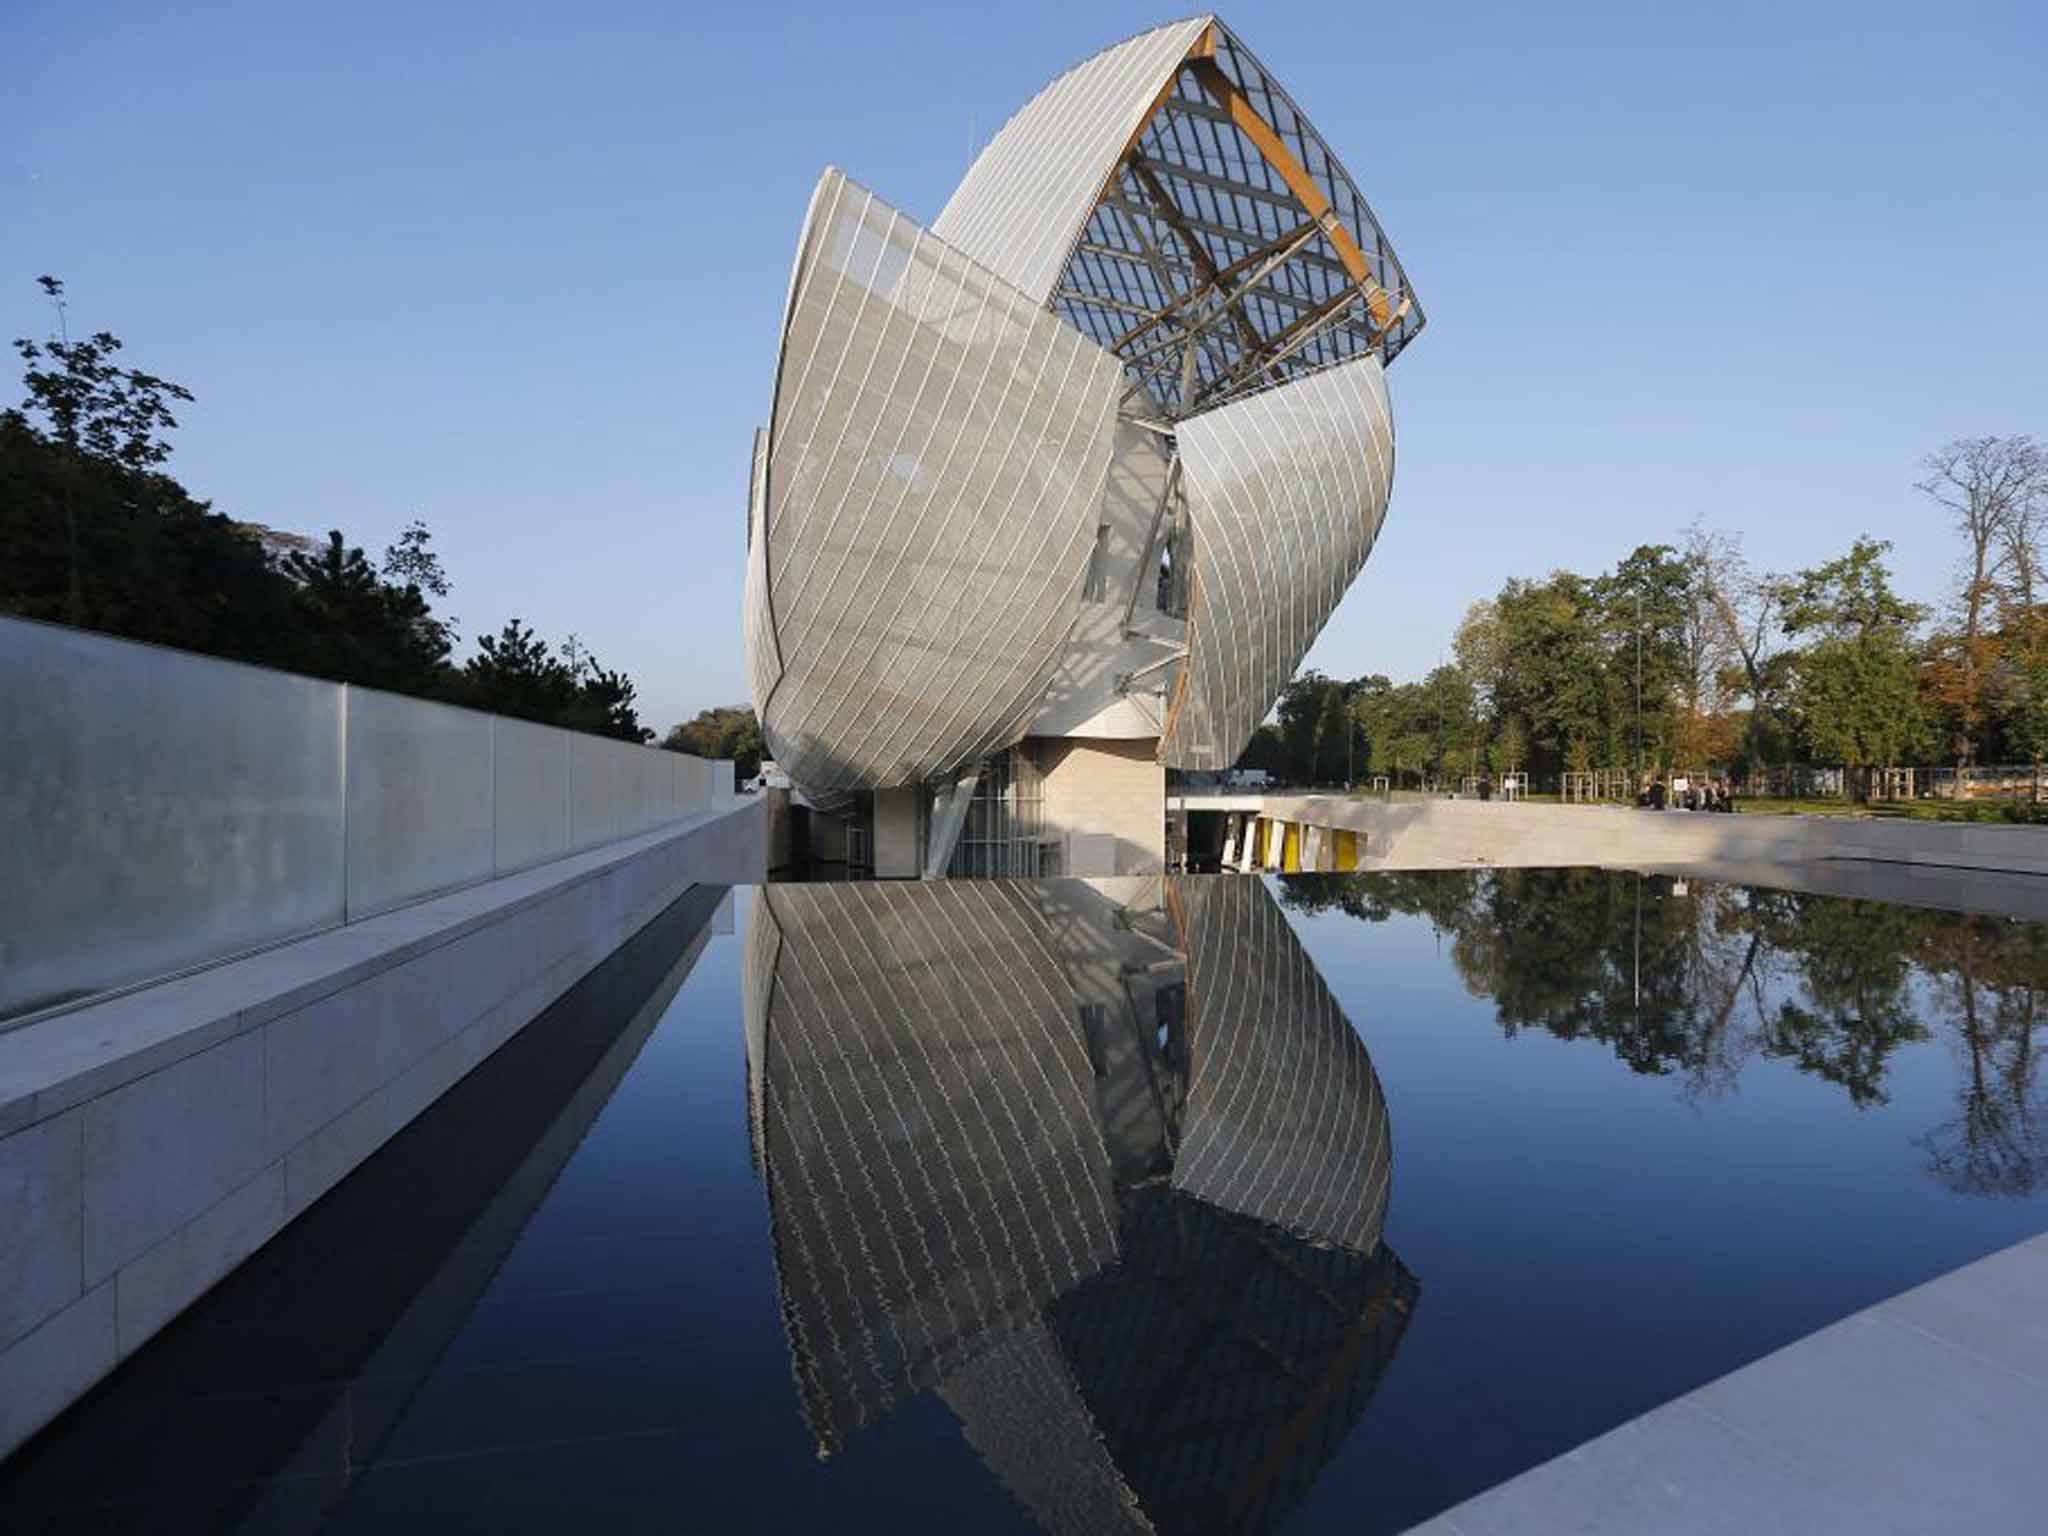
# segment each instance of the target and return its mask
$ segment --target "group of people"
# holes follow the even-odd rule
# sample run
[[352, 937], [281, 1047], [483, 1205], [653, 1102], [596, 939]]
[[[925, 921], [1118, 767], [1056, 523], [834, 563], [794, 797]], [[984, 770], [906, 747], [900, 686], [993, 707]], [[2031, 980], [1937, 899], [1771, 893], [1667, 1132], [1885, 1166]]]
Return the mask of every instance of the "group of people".
[[1732, 812], [1734, 808], [1731, 785], [1724, 779], [1700, 780], [1680, 780], [1668, 787], [1660, 775], [1654, 775], [1640, 792], [1637, 799], [1638, 807], [1661, 811], [1668, 809], [1713, 812]]

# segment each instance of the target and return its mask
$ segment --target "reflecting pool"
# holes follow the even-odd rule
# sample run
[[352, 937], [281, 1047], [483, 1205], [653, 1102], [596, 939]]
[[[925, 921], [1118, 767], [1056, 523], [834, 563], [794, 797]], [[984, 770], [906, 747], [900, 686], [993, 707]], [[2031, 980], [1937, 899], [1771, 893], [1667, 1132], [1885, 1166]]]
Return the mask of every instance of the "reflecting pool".
[[2038, 1082], [2048, 929], [2010, 918], [1625, 872], [1541, 871], [787, 886], [691, 893], [10, 1463], [0, 1464], [0, 1529], [693, 1530], [1395, 1531], [1847, 1313], [2048, 1227], [2048, 1095]]

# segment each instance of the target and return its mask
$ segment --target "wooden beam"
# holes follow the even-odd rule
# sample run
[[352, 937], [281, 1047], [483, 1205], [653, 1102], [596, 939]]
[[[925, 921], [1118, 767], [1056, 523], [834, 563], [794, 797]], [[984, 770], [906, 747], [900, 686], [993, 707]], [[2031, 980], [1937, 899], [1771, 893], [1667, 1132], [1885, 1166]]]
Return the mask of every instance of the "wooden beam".
[[[1133, 160], [1128, 163], [1132, 175], [1144, 188], [1151, 200], [1151, 209], [1171, 227], [1180, 238], [1205, 287], [1218, 286], [1220, 270], [1199, 238], [1182, 219], [1177, 205], [1148, 168], [1141, 161]], [[1240, 308], [1233, 303], [1230, 310], [1242, 345], [1248, 352], [1262, 349], [1263, 339]]]
[[1375, 327], [1383, 333], [1392, 325], [1391, 305], [1385, 288], [1379, 283], [1364, 254], [1319, 187], [1272, 126], [1263, 117], [1211, 57], [1191, 58], [1185, 66], [1212, 99], [1229, 112], [1232, 123], [1247, 137], [1298, 198], [1311, 217], [1318, 220], [1354, 282], [1367, 291], [1367, 302]]

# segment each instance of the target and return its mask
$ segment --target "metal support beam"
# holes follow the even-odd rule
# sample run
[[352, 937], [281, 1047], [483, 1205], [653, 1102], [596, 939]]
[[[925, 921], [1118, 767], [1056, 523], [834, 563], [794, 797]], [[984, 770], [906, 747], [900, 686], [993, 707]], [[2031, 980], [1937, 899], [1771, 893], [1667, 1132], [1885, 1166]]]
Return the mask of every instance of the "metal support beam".
[[1136, 602], [1148, 575], [1156, 582], [1157, 576], [1154, 553], [1162, 520], [1179, 482], [1181, 462], [1177, 452], [1171, 458], [1140, 557], [1122, 623], [1122, 631], [1130, 635]]
[[1148, 319], [1110, 343], [1110, 350], [1118, 351], [1185, 306], [1257, 265], [1258, 271], [1222, 300], [1227, 305], [1259, 282], [1302, 243], [1318, 233], [1320, 226], [1311, 221], [1287, 232], [1276, 240], [1249, 253], [1219, 270], [1213, 282], [1206, 281], [1177, 298]]
[[[1218, 283], [1220, 270], [1199, 238], [1183, 221], [1177, 205], [1149, 170], [1142, 164], [1133, 162], [1129, 167], [1133, 178], [1143, 187], [1157, 214], [1173, 228], [1199, 273], [1210, 287]], [[1258, 349], [1262, 339], [1240, 308], [1232, 311], [1242, 344], [1249, 350]]]
[[[1217, 223], [1183, 210], [1181, 220], [1188, 228], [1225, 240], [1248, 245], [1257, 237], [1245, 230]], [[1349, 271], [1341, 262], [1313, 251], [1303, 251], [1295, 259], [1299, 263], [1320, 268], [1348, 286], [1352, 281]], [[1113, 196], [1104, 200], [1108, 204], [1129, 211], [1130, 205], [1121, 203]]]
[[1183, 648], [1125, 674], [1119, 674], [1117, 692], [1127, 693], [1131, 684], [1141, 678], [1187, 659], [1187, 651]]
[[980, 775], [977, 768], [958, 777], [950, 787], [939, 792], [928, 834], [928, 856], [923, 878], [928, 881], [943, 878], [959, 841]]

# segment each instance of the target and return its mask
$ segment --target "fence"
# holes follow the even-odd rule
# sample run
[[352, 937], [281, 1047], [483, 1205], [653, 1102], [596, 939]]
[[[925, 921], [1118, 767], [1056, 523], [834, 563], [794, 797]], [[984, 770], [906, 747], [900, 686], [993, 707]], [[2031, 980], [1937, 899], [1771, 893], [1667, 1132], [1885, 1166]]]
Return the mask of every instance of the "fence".
[[1604, 801], [1631, 803], [1635, 800], [1640, 785], [1635, 773], [1626, 769], [1597, 769], [1585, 771], [1566, 771], [1559, 776], [1560, 797], [1565, 803]]
[[0, 616], [0, 1021], [230, 957], [638, 834], [710, 807], [716, 768], [710, 761], [451, 706]]
[[[1839, 767], [1775, 767], [1755, 771], [1745, 784], [1743, 792], [1789, 798], [1846, 798], [1857, 786], [1858, 778], [1866, 778], [1871, 798], [1886, 800], [1938, 799], [1949, 800], [2036, 799], [2036, 774], [2031, 764], [1972, 765], [1959, 772], [1955, 767], [1901, 766], [1852, 771]], [[2048, 775], [2044, 775], [2042, 787], [2048, 790]]]

